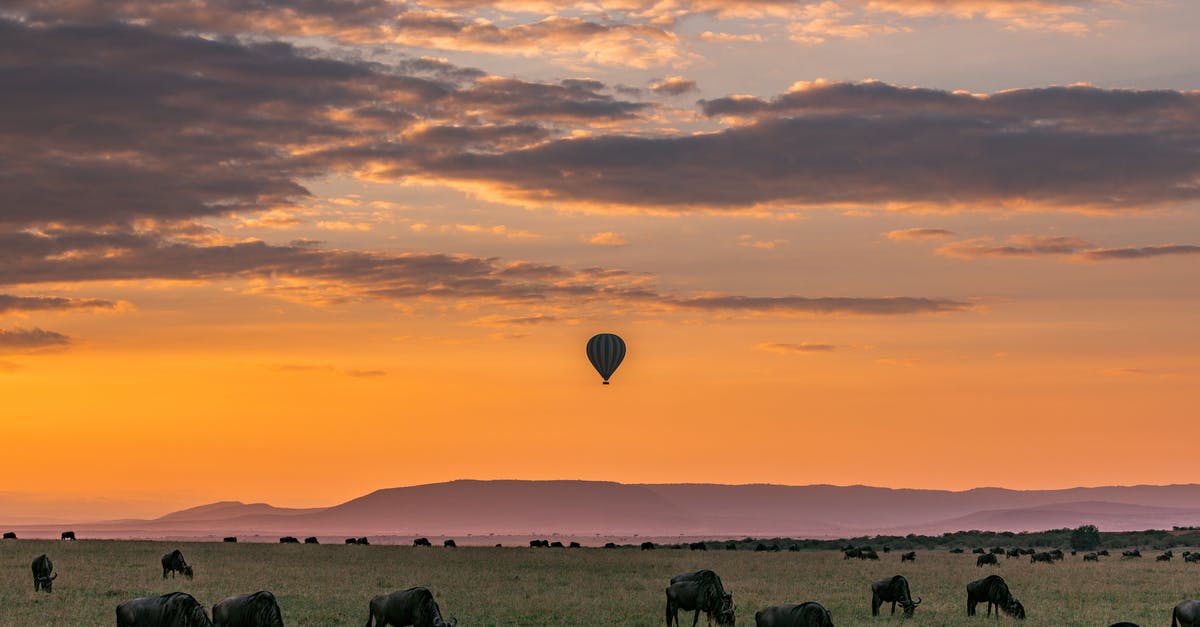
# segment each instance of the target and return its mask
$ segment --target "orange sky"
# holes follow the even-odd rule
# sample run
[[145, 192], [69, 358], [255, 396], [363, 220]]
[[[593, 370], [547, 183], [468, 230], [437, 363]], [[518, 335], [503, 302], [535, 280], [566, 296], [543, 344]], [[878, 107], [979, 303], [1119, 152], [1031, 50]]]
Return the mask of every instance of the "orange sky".
[[[428, 14], [376, 1], [323, 13], [193, 13], [170, 3], [129, 3], [124, 27], [93, 19], [89, 3], [25, 2], [0, 24], [0, 72], [24, 77], [0, 112], [0, 158], [21, 175], [0, 180], [0, 470], [0, 507], [23, 519], [148, 515], [227, 498], [292, 506], [330, 505], [379, 488], [465, 478], [584, 478], [627, 482], [824, 483], [955, 489], [1195, 482], [1190, 445], [1200, 380], [1200, 289], [1199, 150], [1200, 86], [1190, 3], [949, 2], [919, 13], [906, 4], [846, 1], [831, 3], [710, 2], [672, 13], [653, 3], [575, 4], [553, 16], [525, 3], [417, 3], [455, 23], [455, 36], [421, 26]], [[602, 386], [583, 354], [587, 337], [604, 330], [624, 336], [630, 353], [610, 386]], [[307, 49], [213, 41], [218, 34], [264, 37]], [[337, 54], [357, 49], [375, 64]]]

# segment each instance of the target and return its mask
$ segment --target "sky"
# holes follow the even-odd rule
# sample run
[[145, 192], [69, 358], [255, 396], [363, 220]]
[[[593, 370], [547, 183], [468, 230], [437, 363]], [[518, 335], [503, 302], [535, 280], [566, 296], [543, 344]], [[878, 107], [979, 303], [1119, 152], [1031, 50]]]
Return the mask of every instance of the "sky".
[[[379, 488], [470, 478], [867, 485], [961, 490], [983, 485], [1025, 489], [1193, 481], [1200, 346], [1200, 45], [1200, 4], [1181, 0], [425, 0], [162, 0], [13, 0], [0, 7], [0, 470], [0, 508], [11, 521], [146, 516], [220, 499], [299, 507], [332, 505]], [[606, 387], [584, 356], [587, 338], [602, 331], [625, 337], [629, 355]]]

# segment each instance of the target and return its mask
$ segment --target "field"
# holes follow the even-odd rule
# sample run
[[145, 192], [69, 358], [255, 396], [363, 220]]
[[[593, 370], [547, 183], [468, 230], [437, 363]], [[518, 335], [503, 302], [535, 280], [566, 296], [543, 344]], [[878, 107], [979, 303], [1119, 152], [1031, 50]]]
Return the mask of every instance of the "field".
[[[1180, 600], [1200, 597], [1200, 566], [1177, 559], [1168, 563], [1155, 562], [1152, 553], [1141, 559], [1102, 558], [1100, 563], [1085, 563], [1077, 556], [1052, 565], [1030, 564], [1028, 558], [1001, 559], [999, 567], [975, 567], [975, 556], [919, 551], [916, 563], [900, 564], [898, 553], [882, 554], [880, 562], [844, 561], [839, 553], [818, 551], [772, 553], [636, 549], [424, 548], [393, 546], [241, 544], [120, 541], [5, 541], [0, 544], [0, 625], [113, 625], [115, 605], [129, 598], [181, 590], [191, 594], [207, 607], [227, 596], [267, 589], [277, 596], [287, 625], [362, 625], [371, 595], [423, 584], [433, 590], [446, 618], [456, 616], [464, 627], [492, 625], [664, 625], [664, 588], [672, 574], [702, 568], [715, 569], [733, 595], [740, 625], [753, 625], [753, 612], [767, 605], [815, 600], [828, 607], [838, 627], [901, 620], [884, 615], [871, 619], [869, 582], [898, 573], [908, 577], [914, 596], [924, 598], [911, 625], [991, 625], [991, 619], [965, 617], [965, 583], [993, 572], [1003, 575], [1028, 612], [1027, 625], [1103, 627], [1124, 619], [1146, 627], [1170, 624], [1170, 609]], [[33, 592], [30, 561], [44, 551], [51, 557], [59, 574], [51, 594]], [[197, 572], [194, 580], [161, 578], [160, 556], [179, 547]]]

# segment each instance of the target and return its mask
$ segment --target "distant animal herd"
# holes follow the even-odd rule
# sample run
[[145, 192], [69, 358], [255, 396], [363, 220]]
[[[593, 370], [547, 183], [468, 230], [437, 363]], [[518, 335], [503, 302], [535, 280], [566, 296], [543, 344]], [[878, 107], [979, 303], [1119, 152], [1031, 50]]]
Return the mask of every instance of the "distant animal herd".
[[[116, 606], [116, 627], [283, 627], [282, 614], [273, 593], [262, 591], [227, 598], [213, 605], [210, 619], [205, 607], [188, 593], [180, 592], [131, 599]], [[736, 624], [733, 595], [725, 589], [721, 578], [714, 571], [705, 569], [672, 576], [666, 589], [665, 619], [667, 627], [680, 627], [678, 612], [693, 612], [692, 627], [696, 626], [701, 611], [709, 623], [724, 627]], [[373, 597], [369, 600], [366, 627], [455, 627], [457, 619], [445, 621], [431, 591], [424, 587], [415, 587]], [[975, 617], [978, 604], [986, 604], [986, 616], [1006, 614], [1017, 619], [1026, 619], [1026, 610], [1001, 576], [994, 574], [966, 583], [966, 613]], [[830, 612], [816, 600], [801, 603], [774, 605], [755, 612], [755, 627], [834, 627]], [[871, 615], [878, 616], [881, 608], [888, 603], [894, 616], [898, 604], [905, 617], [912, 617], [922, 598], [913, 599], [907, 579], [900, 574], [871, 583]], [[975, 548], [976, 566], [998, 565], [998, 554], [1010, 559], [1029, 555], [1031, 563], [1052, 563], [1066, 559], [1063, 550], [1037, 551], [1032, 549], [995, 547], [990, 550]], [[35, 592], [52, 593], [57, 574], [49, 557], [41, 553], [31, 564]], [[195, 571], [177, 548], [161, 557], [163, 579], [180, 575], [192, 580]], [[1200, 600], [1187, 600], [1172, 609], [1172, 627], [1200, 627]], [[880, 560], [879, 555], [871, 546], [842, 548], [844, 559]], [[566, 548], [562, 543], [536, 539], [529, 542], [531, 548]], [[1096, 561], [1110, 553], [1106, 550], [1084, 553], [1082, 561]], [[1185, 551], [1180, 554], [1188, 562], [1200, 562], [1200, 553]], [[1122, 551], [1122, 559], [1142, 558], [1139, 549]], [[368, 545], [367, 537], [346, 538], [345, 544]], [[433, 544], [424, 537], [413, 540], [413, 546], [430, 548]], [[1155, 557], [1157, 561], [1170, 561], [1175, 554], [1169, 549]], [[901, 554], [900, 562], [917, 560], [915, 550]], [[286, 535], [278, 540], [284, 544], [300, 544], [300, 539]], [[691, 550], [708, 550], [705, 542], [687, 544]], [[754, 551], [781, 550], [777, 544], [772, 548], [760, 543]], [[71, 531], [61, 533], [62, 540], [76, 540], [75, 533]], [[1109, 627], [1139, 627], [1132, 622], [1119, 622]], [[653, 541], [640, 544], [642, 551], [657, 548]], [[445, 548], [456, 548], [455, 541], [449, 538], [442, 543]], [[302, 543], [319, 544], [316, 537], [307, 537]], [[5, 532], [3, 539], [16, 539], [16, 533]], [[222, 539], [227, 543], [237, 543], [236, 536]], [[728, 543], [726, 550], [737, 550], [736, 543]], [[964, 549], [954, 548], [949, 553], [964, 554]], [[570, 542], [569, 548], [582, 548], [578, 542]], [[619, 548], [610, 541], [603, 548]], [[799, 550], [795, 544], [788, 550]]]

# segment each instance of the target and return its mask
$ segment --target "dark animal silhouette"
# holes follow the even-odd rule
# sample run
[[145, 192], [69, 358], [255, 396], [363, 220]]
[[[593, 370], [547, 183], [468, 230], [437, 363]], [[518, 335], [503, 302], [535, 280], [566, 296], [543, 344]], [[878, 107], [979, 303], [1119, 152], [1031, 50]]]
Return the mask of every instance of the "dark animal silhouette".
[[1122, 552], [1122, 558], [1138, 558], [1142, 557], [1139, 549], [1135, 549], [1133, 550], [1127, 550]]
[[734, 542], [730, 542], [726, 544], [725, 549], [728, 551], [734, 551], [738, 550], [737, 544]]
[[4, 532], [3, 537], [3, 539], [17, 539], [17, 536], [15, 532]]
[[872, 560], [880, 560], [879, 555], [875, 551], [871, 550], [867, 550], [862, 552], [861, 559]]
[[647, 541], [642, 543], [640, 547], [642, 551], [649, 550], [654, 550], [657, 546], [652, 542]]
[[604, 548], [609, 549], [613, 549], [618, 548], [616, 544], [612, 542], [607, 542], [604, 546]]
[[953, 554], [962, 554], [964, 553], [964, 549], [960, 548], [954, 548], [949, 551], [949, 552]]
[[974, 616], [976, 612], [976, 604], [987, 602], [987, 615], [990, 616], [994, 605], [998, 616], [1001, 610], [1013, 617], [1024, 620], [1026, 616], [1024, 608], [1016, 598], [1011, 593], [1003, 578], [997, 575], [991, 575], [967, 584], [967, 616]]
[[74, 531], [65, 531], [61, 533], [61, 540], [70, 540], [74, 541], [76, 538]]
[[998, 565], [998, 560], [994, 554], [981, 554], [977, 559], [977, 567], [981, 567], [986, 564], [994, 565]]
[[165, 580], [169, 572], [173, 578], [176, 572], [182, 574], [189, 580], [193, 578], [193, 568], [185, 560], [180, 550], [176, 549], [171, 552], [162, 556], [161, 563], [163, 570], [162, 576]]
[[1110, 554], [1108, 550], [1100, 550], [1096, 552], [1098, 553], [1097, 554], [1101, 556], [1110, 556]]
[[305, 544], [319, 544], [319, 541], [317, 537], [307, 537], [304, 541]]
[[444, 540], [443, 545], [446, 548], [456, 548], [456, 542], [452, 539], [448, 539]]
[[849, 549], [844, 549], [843, 551], [844, 557], [844, 561], [852, 558], [862, 558], [862, 550], [855, 548], [851, 548]]
[[1173, 609], [1171, 627], [1200, 627], [1200, 600], [1188, 600], [1177, 604]]
[[797, 544], [793, 544], [788, 547], [788, 551], [791, 552], [797, 552], [801, 551], [801, 547]]
[[431, 547], [432, 545], [428, 539], [424, 537], [420, 537], [413, 540], [413, 547]]
[[565, 548], [562, 542], [558, 541], [553, 541], [555, 542], [551, 542], [550, 547], [553, 548]]
[[1098, 556], [1095, 552], [1090, 552], [1083, 555], [1083, 561], [1094, 561], [1098, 562]]
[[703, 542], [693, 542], [688, 545], [690, 550], [697, 551], [695, 550], [702, 551], [707, 551], [707, 545]]
[[582, 548], [582, 546], [579, 542], [575, 541], [571, 541], [568, 546], [568, 548]]
[[33, 578], [35, 592], [41, 590], [51, 594], [53, 580], [57, 578], [57, 574], [53, 572], [53, 564], [46, 554], [41, 554], [33, 560], [31, 567]]
[[422, 586], [376, 596], [370, 601], [368, 618], [365, 627], [388, 627], [452, 627], [458, 623], [453, 617], [448, 623], [442, 618], [440, 610], [430, 591]]
[[1041, 562], [1045, 563], [1052, 564], [1054, 560], [1054, 558], [1052, 554], [1048, 552], [1040, 552], [1042, 553], [1037, 553], [1031, 556], [1031, 563], [1036, 563]]
[[260, 591], [255, 593], [226, 598], [213, 606], [212, 615], [214, 627], [284, 627], [279, 606], [274, 595], [268, 591]]
[[1168, 562], [1172, 560], [1172, 555], [1168, 553], [1164, 553], [1156, 556], [1156, 561], [1163, 561]]
[[356, 544], [361, 545], [370, 545], [369, 541], [367, 537], [360, 537], [356, 539]]
[[1119, 622], [1111, 625], [1108, 627], [1141, 627], [1134, 623], [1130, 622]]
[[897, 602], [902, 606], [904, 615], [911, 617], [917, 605], [921, 604], [921, 598], [914, 602], [911, 597], [908, 582], [903, 576], [897, 575], [890, 578], [879, 580], [871, 584], [872, 594], [871, 608], [873, 616], [878, 616], [880, 605], [891, 602], [891, 614], [895, 614]]
[[214, 627], [205, 610], [191, 595], [181, 592], [172, 592], [165, 595], [136, 598], [118, 605], [116, 609], [116, 627]]
[[1191, 553], [1183, 557], [1186, 562], [1193, 563], [1200, 562], [1200, 553]]
[[735, 620], [732, 595], [724, 590], [720, 577], [710, 570], [705, 569], [678, 575], [672, 578], [669, 586], [666, 590], [666, 616], [667, 626], [680, 625], [678, 618], [678, 610], [694, 611], [693, 627], [695, 627], [700, 612], [704, 611], [710, 624], [714, 619], [718, 625], [735, 625]]
[[886, 545], [882, 547], [882, 552], [886, 554], [887, 553], [889, 553], [891, 549], [890, 548], [890, 547]]
[[1021, 556], [1021, 552], [1019, 548], [1014, 547], [1007, 550], [1005, 554], [1007, 558], [1012, 558]]
[[987, 552], [982, 548], [978, 547], [972, 550], [973, 555], [974, 554], [983, 554]]
[[301, 543], [297, 538], [290, 536], [279, 537], [279, 543]]
[[755, 613], [755, 627], [834, 627], [829, 611], [817, 602], [806, 602], [800, 604], [772, 606]]
[[1004, 555], [1006, 552], [1004, 548], [1000, 547], [994, 547], [990, 549], [990, 553], [998, 555]]
[[550, 546], [549, 541], [545, 540], [531, 540], [529, 544], [531, 548], [547, 548]]
[[1023, 548], [1019, 550], [1019, 555], [1032, 555], [1036, 553], [1036, 549], [1030, 548]]
[[225, 537], [222, 542], [231, 543], [237, 543], [237, 538], [233, 536], [229, 536], [231, 537]]
[[1060, 549], [1054, 549], [1048, 552], [1053, 560], [1057, 560], [1060, 561], [1064, 559], [1064, 552]]
[[915, 551], [911, 551], [901, 555], [901, 562], [908, 561], [915, 561], [916, 557]]
[[352, 545], [357, 544], [357, 539], [352, 537], [351, 538], [347, 538], [344, 540], [344, 544], [348, 545]]

